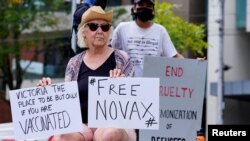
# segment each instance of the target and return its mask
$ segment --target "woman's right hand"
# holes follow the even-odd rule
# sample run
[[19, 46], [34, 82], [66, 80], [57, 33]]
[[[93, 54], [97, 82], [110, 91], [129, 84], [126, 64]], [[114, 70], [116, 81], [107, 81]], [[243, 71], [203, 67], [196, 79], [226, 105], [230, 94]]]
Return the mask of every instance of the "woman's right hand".
[[47, 77], [43, 77], [37, 84], [37, 86], [42, 86], [51, 85], [52, 83], [52, 82], [51, 78]]
[[125, 77], [125, 74], [123, 73], [121, 69], [112, 69], [114, 70], [110, 70], [109, 74], [110, 72], [110, 77], [112, 78], [121, 77]]

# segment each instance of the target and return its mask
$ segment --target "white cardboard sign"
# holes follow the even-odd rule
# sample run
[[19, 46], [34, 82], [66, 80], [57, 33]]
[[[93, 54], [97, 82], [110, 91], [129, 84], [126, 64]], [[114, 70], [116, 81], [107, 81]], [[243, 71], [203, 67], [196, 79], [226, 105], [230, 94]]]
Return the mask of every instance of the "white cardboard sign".
[[113, 127], [131, 129], [158, 129], [159, 127], [159, 78], [124, 78], [94, 77], [89, 77], [89, 110], [88, 123], [89, 127]]
[[207, 62], [194, 59], [181, 59], [161, 57], [146, 57], [144, 63], [144, 77], [160, 77], [160, 107], [159, 111], [160, 119], [160, 125], [159, 130], [140, 130], [139, 137], [140, 141], [148, 141], [171, 140], [190, 141], [194, 141], [196, 136], [196, 132], [201, 129], [202, 110], [203, 106], [203, 101], [205, 90], [205, 83]]
[[76, 81], [54, 84], [44, 87], [34, 87], [15, 90], [10, 91], [10, 96], [12, 115], [14, 127], [14, 131], [15, 139], [19, 140], [22, 139], [34, 139], [42, 137], [48, 137], [54, 134], [68, 133], [73, 132], [78, 132], [82, 130], [82, 123], [80, 107], [78, 88]]

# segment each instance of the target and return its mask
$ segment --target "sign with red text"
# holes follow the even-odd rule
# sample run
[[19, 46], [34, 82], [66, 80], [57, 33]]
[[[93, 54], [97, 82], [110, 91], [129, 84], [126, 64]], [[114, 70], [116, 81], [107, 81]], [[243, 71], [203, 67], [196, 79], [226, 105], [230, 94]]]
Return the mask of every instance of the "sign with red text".
[[146, 57], [144, 63], [144, 77], [160, 77], [160, 90], [159, 94], [160, 98], [160, 107], [159, 111], [160, 117], [160, 123], [159, 130], [155, 131], [151, 130], [140, 130], [139, 137], [141, 141], [178, 141], [195, 141], [196, 131], [200, 130], [201, 126], [202, 112], [203, 106], [203, 102], [205, 90], [205, 83], [207, 62], [194, 59], [181, 59], [161, 57]]
[[77, 132], [82, 131], [82, 123], [79, 98], [78, 87], [76, 80], [71, 82], [53, 84], [48, 86], [42, 87], [37, 87], [27, 88], [15, 90], [10, 91], [10, 97], [12, 116], [14, 127], [14, 134], [16, 140], [33, 139], [48, 137], [55, 134], [68, 133], [73, 132]]
[[160, 82], [159, 78], [127, 78], [123, 77], [119, 78], [101, 77], [89, 77], [89, 93], [88, 126], [97, 128], [98, 127], [113, 127], [131, 129], [159, 129], [159, 87]]

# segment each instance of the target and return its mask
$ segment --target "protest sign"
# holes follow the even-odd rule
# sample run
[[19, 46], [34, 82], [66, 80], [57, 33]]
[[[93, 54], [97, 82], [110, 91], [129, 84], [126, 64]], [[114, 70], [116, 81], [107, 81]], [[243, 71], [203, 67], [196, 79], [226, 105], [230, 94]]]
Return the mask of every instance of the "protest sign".
[[82, 130], [82, 123], [80, 107], [78, 88], [76, 80], [71, 82], [61, 83], [49, 85], [44, 87], [37, 87], [27, 88], [15, 90], [10, 91], [10, 100], [11, 104], [12, 116], [14, 127], [14, 131], [15, 139], [19, 140], [22, 139], [35, 139], [41, 137], [48, 137], [54, 134], [68, 133], [73, 132], [78, 132]]
[[89, 127], [112, 127], [132, 129], [158, 129], [159, 125], [159, 78], [120, 78], [98, 77], [89, 77], [89, 108], [88, 123]]
[[161, 57], [146, 57], [144, 63], [144, 77], [160, 77], [160, 90], [159, 94], [160, 98], [160, 123], [159, 130], [140, 130], [139, 135], [139, 139], [142, 141], [176, 141], [174, 140], [183, 141], [195, 141], [196, 131], [200, 130], [201, 126], [202, 112], [204, 95], [205, 91], [205, 83], [207, 62], [194, 59], [181, 59]]

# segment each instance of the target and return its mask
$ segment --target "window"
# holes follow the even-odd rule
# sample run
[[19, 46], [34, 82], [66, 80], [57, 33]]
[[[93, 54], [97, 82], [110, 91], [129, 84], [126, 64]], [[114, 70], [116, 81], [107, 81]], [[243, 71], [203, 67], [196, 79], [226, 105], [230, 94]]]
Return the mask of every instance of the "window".
[[121, 0], [114, 0], [110, 1], [112, 0], [107, 0], [107, 6], [117, 6], [121, 5]]
[[246, 26], [246, 9], [247, 3], [246, 5], [246, 0], [236, 0], [236, 24], [237, 28], [245, 28]]

